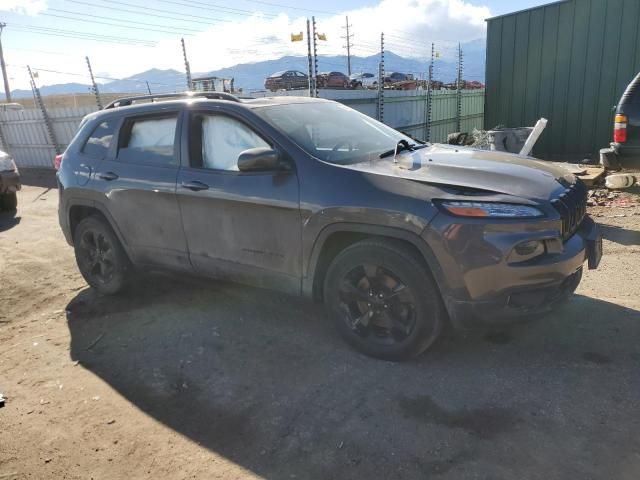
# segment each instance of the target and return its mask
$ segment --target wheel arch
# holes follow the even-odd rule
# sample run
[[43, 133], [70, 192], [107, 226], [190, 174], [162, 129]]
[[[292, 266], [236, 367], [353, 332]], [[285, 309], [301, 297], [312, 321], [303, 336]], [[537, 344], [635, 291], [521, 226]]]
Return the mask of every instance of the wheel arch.
[[397, 241], [410, 248], [423, 261], [427, 270], [434, 280], [443, 299], [449, 296], [449, 288], [439, 263], [428, 244], [421, 237], [414, 233], [396, 228], [372, 225], [349, 223], [340, 223], [327, 226], [321, 231], [313, 245], [306, 272], [302, 282], [302, 295], [321, 301], [325, 275], [330, 264], [339, 252], [350, 245], [368, 238], [385, 238]]
[[87, 200], [78, 200], [71, 200], [68, 209], [67, 217], [72, 243], [76, 226], [85, 218], [92, 215], [100, 217], [108, 224], [116, 235], [129, 259], [131, 259], [131, 253], [128, 245], [121, 233], [115, 221], [106, 208], [98, 202]]

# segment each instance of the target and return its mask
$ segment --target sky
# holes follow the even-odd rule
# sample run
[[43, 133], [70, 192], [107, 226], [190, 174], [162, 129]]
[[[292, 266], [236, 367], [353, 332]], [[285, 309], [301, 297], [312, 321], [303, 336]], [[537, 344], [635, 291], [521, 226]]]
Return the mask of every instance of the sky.
[[2, 32], [2, 41], [11, 89], [30, 87], [26, 65], [38, 72], [38, 85], [73, 82], [89, 83], [85, 56], [89, 56], [94, 72], [100, 83], [129, 76], [152, 68], [184, 70], [180, 39], [184, 38], [192, 72], [205, 72], [244, 63], [278, 58], [285, 55], [306, 55], [306, 41], [291, 43], [290, 33], [306, 32], [306, 17], [315, 16], [318, 32], [326, 34], [327, 42], [318, 42], [318, 55], [345, 54], [345, 16], [349, 17], [353, 55], [368, 56], [379, 53], [380, 33], [385, 31], [385, 48], [405, 57], [428, 58], [431, 42], [435, 42], [441, 56], [454, 58], [456, 43], [485, 38], [485, 18], [535, 6], [545, 2], [530, 0], [322, 0], [181, 0], [0, 0], [0, 21], [7, 23]]

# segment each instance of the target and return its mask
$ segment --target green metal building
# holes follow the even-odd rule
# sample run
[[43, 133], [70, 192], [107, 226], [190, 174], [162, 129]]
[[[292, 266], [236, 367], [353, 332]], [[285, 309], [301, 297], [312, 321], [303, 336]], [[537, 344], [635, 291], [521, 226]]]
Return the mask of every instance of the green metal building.
[[598, 149], [608, 146], [612, 140], [613, 120], [612, 107], [616, 105], [626, 86], [640, 69], [640, 0], [565, 0], [522, 11], [487, 19], [487, 44], [485, 128], [490, 129], [498, 125], [509, 127], [532, 126], [540, 116], [547, 118], [549, 123], [534, 152], [539, 158], [576, 159], [587, 157], [597, 158]]

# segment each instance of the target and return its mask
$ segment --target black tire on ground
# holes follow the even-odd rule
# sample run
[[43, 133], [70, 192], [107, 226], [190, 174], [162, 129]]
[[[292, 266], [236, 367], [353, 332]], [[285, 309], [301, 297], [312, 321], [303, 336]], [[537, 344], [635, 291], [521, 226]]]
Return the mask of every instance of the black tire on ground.
[[74, 232], [74, 245], [76, 260], [81, 273], [89, 285], [101, 293], [109, 295], [117, 293], [122, 290], [126, 283], [132, 268], [128, 257], [114, 232], [104, 219], [98, 216], [89, 216], [80, 221]]
[[8, 193], [0, 195], [0, 211], [6, 211], [11, 212], [17, 210], [17, 195], [14, 191], [13, 193]]
[[441, 333], [446, 316], [438, 289], [422, 259], [409, 248], [400, 242], [386, 239], [367, 239], [352, 245], [337, 255], [329, 267], [325, 278], [324, 289], [325, 305], [340, 333], [347, 342], [366, 355], [387, 360], [402, 360], [417, 356], [433, 344]]

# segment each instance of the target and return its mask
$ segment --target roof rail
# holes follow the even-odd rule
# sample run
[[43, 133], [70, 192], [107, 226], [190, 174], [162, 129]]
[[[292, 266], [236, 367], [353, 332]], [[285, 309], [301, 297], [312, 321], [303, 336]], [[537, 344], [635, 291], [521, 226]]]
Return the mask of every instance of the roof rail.
[[241, 101], [237, 96], [224, 92], [183, 92], [181, 93], [170, 93], [151, 95], [145, 95], [125, 97], [114, 100], [104, 107], [104, 109], [108, 109], [132, 105], [134, 102], [144, 100], [149, 100], [153, 103], [156, 99], [185, 98], [192, 98], [196, 97], [200, 98], [226, 100], [228, 101], [239, 102]]

